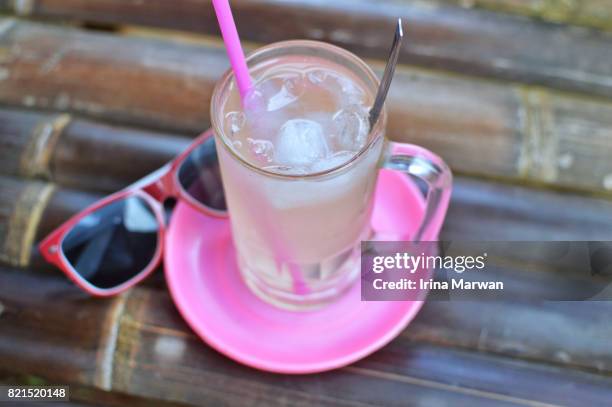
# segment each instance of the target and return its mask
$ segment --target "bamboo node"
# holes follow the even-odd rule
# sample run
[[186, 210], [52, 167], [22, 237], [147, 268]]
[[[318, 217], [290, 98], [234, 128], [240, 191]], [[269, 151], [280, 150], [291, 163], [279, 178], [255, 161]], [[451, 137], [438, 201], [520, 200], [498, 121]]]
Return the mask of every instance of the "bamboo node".
[[558, 157], [558, 140], [554, 131], [554, 124], [550, 104], [550, 95], [546, 90], [524, 87], [519, 91], [521, 92], [524, 139], [518, 164], [519, 173], [524, 177], [539, 181], [554, 182], [558, 177], [558, 169], [573, 165], [573, 157]]
[[30, 138], [30, 142], [26, 147], [20, 160], [20, 165], [21, 173], [27, 177], [41, 177], [49, 180], [53, 178], [51, 163], [52, 157], [59, 139], [64, 130], [71, 120], [70, 114], [62, 114], [49, 121], [44, 121], [37, 126]]
[[7, 223], [7, 227], [4, 246], [0, 254], [0, 259], [9, 264], [20, 267], [24, 267], [29, 266], [31, 251], [42, 214], [55, 188], [52, 184], [33, 182], [28, 184], [17, 198], [15, 202], [14, 212]]
[[125, 293], [121, 293], [114, 301], [104, 323], [105, 330], [100, 340], [100, 345], [97, 360], [98, 360], [95, 378], [96, 385], [107, 391], [112, 391], [113, 387], [113, 383], [115, 366], [115, 360], [119, 335], [121, 320], [125, 311], [126, 304], [129, 297], [129, 292]]

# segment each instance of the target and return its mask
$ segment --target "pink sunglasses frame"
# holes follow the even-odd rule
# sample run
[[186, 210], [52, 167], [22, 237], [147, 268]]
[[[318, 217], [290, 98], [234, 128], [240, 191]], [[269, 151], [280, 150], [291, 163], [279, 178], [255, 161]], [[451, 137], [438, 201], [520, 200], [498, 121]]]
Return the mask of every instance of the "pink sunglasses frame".
[[[194, 199], [189, 194], [181, 185], [178, 179], [178, 171], [181, 165], [194, 149], [213, 136], [212, 128], [197, 137], [187, 149], [165, 166], [122, 190], [104, 198], [71, 217], [42, 240], [38, 247], [45, 260], [59, 268], [79, 287], [93, 296], [104, 297], [115, 295], [133, 286], [141, 281], [154, 271], [160, 263], [164, 247], [164, 239], [166, 227], [162, 202], [166, 199], [172, 197], [184, 201], [197, 210], [207, 215], [219, 218], [223, 218], [228, 216], [226, 211], [213, 209], [205, 206]], [[104, 206], [114, 202], [132, 196], [139, 197], [149, 204], [159, 224], [157, 247], [153, 258], [147, 267], [127, 281], [115, 287], [109, 288], [98, 288], [87, 281], [72, 267], [61, 249], [61, 244], [68, 233], [80, 220]]]

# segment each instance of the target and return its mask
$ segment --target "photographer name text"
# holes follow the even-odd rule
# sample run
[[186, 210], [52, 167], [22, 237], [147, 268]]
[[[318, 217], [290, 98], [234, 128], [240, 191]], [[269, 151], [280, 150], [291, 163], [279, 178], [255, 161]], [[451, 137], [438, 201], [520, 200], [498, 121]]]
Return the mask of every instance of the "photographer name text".
[[[387, 276], [383, 275], [380, 277], [389, 277], [389, 273], [405, 272], [413, 275], [418, 271], [422, 272], [427, 270], [442, 269], [454, 271], [457, 275], [466, 272], [483, 272], [486, 265], [487, 253], [477, 256], [428, 256], [423, 253], [419, 255], [414, 255], [407, 253], [398, 253], [390, 256], [377, 256], [373, 258], [371, 271], [378, 275], [387, 272]], [[448, 281], [437, 281], [432, 278], [421, 278], [395, 278], [391, 279], [379, 278], [372, 279], [372, 287], [376, 290], [504, 290], [504, 283], [500, 281], [473, 281], [462, 278], [452, 278]]]

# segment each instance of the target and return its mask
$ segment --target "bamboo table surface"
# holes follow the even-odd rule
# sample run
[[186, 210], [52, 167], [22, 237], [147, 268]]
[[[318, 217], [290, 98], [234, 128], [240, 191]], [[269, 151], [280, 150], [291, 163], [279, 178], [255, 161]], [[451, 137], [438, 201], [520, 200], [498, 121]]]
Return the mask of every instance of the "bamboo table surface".
[[[612, 405], [612, 302], [535, 302], [527, 293], [555, 293], [556, 268], [527, 266], [517, 258], [503, 265], [512, 275], [514, 301], [479, 302], [428, 302], [403, 334], [381, 350], [351, 366], [323, 374], [291, 376], [264, 373], [237, 364], [206, 346], [184, 323], [170, 299], [161, 270], [132, 290], [111, 299], [90, 299], [39, 258], [33, 245], [71, 214], [163, 165], [187, 146], [192, 138], [209, 126], [208, 107], [213, 85], [228, 65], [209, 1], [33, 0], [24, 2], [0, 0], [0, 159], [0, 383], [71, 384], [72, 405], [241, 405], [436, 406], [521, 405]], [[405, 18], [406, 43], [388, 101], [390, 138], [419, 144], [442, 155], [456, 174], [452, 201], [441, 238], [455, 240], [612, 240], [612, 50], [610, 0], [580, 0], [553, 7], [552, 2], [493, 0], [469, 2], [477, 7], [463, 8], [466, 2], [443, 0], [427, 3], [403, 0], [321, 2], [317, 1], [233, 0], [239, 31], [248, 49], [282, 39], [307, 38], [334, 42], [363, 56], [380, 74], [396, 15]]]

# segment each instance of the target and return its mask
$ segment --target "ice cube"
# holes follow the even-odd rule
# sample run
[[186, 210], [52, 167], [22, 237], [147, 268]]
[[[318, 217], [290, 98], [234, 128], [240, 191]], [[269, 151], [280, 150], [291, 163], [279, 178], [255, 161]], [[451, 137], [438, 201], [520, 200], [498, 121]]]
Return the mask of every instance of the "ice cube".
[[236, 111], [230, 111], [225, 116], [226, 123], [226, 127], [229, 128], [231, 137], [235, 135], [243, 128], [246, 123], [246, 116], [244, 112]]
[[357, 151], [361, 149], [365, 144], [369, 131], [368, 111], [363, 106], [357, 105], [353, 105], [340, 110], [334, 114], [333, 118], [335, 129], [334, 138], [338, 149], [342, 150]]
[[267, 100], [266, 107], [267, 111], [270, 112], [281, 109], [294, 102], [303, 94], [304, 90], [302, 75], [298, 73], [286, 73], [282, 75], [274, 77], [263, 81], [257, 85], [259, 91], [263, 97], [263, 100]]
[[351, 151], [341, 151], [334, 154], [329, 157], [321, 159], [315, 162], [311, 167], [311, 172], [320, 172], [329, 170], [340, 166], [344, 164], [354, 157], [355, 152]]
[[349, 103], [361, 103], [363, 99], [364, 95], [363, 91], [360, 87], [356, 85], [354, 81], [345, 77], [339, 76], [337, 79], [342, 91], [342, 95], [344, 96], [344, 100]]
[[303, 119], [291, 119], [281, 127], [277, 137], [276, 150], [276, 161], [281, 164], [289, 166], [308, 166], [320, 159], [326, 157], [329, 151], [322, 126], [318, 123], [311, 120]]
[[307, 71], [306, 76], [309, 82], [315, 85], [318, 85], [324, 82], [327, 78], [327, 72], [324, 70], [315, 68], [311, 70]]
[[264, 163], [268, 163], [273, 161], [275, 151], [274, 146], [271, 141], [250, 138], [246, 138], [249, 145], [250, 150], [256, 158], [260, 161]]
[[307, 71], [306, 76], [307, 80], [313, 85], [318, 87], [330, 93], [336, 100], [339, 105], [344, 106], [355, 104], [360, 104], [364, 103], [365, 95], [363, 89], [355, 83], [355, 81], [338, 73], [333, 71], [316, 68]]

